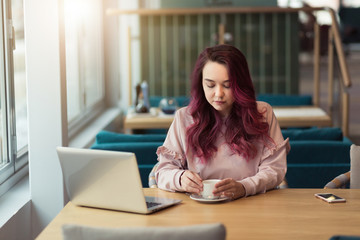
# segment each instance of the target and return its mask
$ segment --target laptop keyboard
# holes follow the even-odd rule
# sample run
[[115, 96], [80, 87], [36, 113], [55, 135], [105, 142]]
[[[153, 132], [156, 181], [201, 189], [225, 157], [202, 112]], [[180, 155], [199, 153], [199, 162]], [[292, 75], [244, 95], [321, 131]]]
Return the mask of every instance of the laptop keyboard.
[[156, 206], [161, 205], [161, 203], [155, 202], [146, 202], [147, 206], [147, 208], [150, 208]]

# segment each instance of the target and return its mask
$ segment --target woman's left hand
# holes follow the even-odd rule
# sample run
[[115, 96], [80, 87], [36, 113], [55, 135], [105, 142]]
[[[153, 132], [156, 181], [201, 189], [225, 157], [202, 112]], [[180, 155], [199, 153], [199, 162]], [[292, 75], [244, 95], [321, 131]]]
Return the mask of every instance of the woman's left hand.
[[245, 196], [245, 190], [244, 186], [240, 183], [231, 178], [227, 178], [223, 180], [222, 180], [215, 185], [215, 189], [213, 192], [214, 195], [222, 195], [227, 197], [231, 199], [236, 199]]

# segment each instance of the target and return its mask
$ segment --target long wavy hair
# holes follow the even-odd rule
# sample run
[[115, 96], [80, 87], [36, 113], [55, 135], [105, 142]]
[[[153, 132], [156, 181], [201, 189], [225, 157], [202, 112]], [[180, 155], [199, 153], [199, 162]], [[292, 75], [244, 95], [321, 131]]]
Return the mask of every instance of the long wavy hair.
[[[192, 83], [191, 90], [191, 101], [189, 105], [190, 113], [193, 118], [194, 123], [187, 128], [187, 137], [188, 149], [192, 150], [195, 156], [199, 157], [202, 162], [207, 162], [217, 150], [215, 143], [224, 123], [226, 126], [225, 135], [225, 139], [231, 150], [235, 153], [241, 155], [248, 161], [255, 157], [257, 153], [255, 142], [259, 140], [265, 142], [268, 140], [272, 141], [268, 134], [269, 126], [265, 120], [261, 112], [257, 111], [257, 106], [255, 92], [249, 71], [246, 59], [240, 50], [230, 45], [217, 45], [217, 46], [206, 48], [199, 56], [196, 62], [191, 78]], [[234, 101], [230, 114], [226, 119], [223, 119], [219, 112], [210, 105], [206, 99], [203, 87], [203, 68], [209, 61], [216, 62], [225, 66], [227, 70]]]

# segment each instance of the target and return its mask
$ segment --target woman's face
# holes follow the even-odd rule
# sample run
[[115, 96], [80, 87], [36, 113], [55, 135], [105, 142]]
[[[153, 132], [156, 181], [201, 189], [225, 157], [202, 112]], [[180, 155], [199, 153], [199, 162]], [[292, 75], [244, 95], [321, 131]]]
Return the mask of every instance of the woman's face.
[[230, 113], [234, 100], [231, 88], [230, 87], [230, 83], [226, 66], [216, 62], [208, 61], [205, 65], [202, 72], [203, 77], [202, 82], [203, 87], [206, 99], [213, 108], [220, 112], [222, 116], [227, 117]]

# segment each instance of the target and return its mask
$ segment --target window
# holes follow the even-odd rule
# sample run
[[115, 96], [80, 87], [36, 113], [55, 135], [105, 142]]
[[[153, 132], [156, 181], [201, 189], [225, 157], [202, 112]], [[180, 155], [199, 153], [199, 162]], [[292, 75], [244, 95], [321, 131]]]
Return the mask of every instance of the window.
[[5, 47], [0, 49], [1, 55], [0, 64], [1, 74], [0, 78], [1, 82], [0, 89], [0, 177], [0, 184], [21, 168], [27, 163], [27, 115], [25, 67], [25, 57], [23, 0], [10, 0], [1, 4], [1, 26], [0, 33], [1, 35], [0, 44]]
[[[64, 0], [65, 9], [65, 23], [66, 67], [69, 134], [70, 138], [79, 130], [101, 113], [105, 106], [103, 54], [103, 43], [102, 0]], [[16, 172], [27, 164], [27, 147], [28, 143], [27, 120], [27, 105], [25, 63], [24, 19], [23, 0], [0, 0], [0, 11], [0, 61], [0, 185]]]
[[89, 120], [102, 110], [105, 105], [104, 101], [105, 97], [104, 90], [103, 64], [102, 13], [102, 0], [64, 0], [65, 24], [66, 68], [68, 113], [69, 131], [70, 138]]

